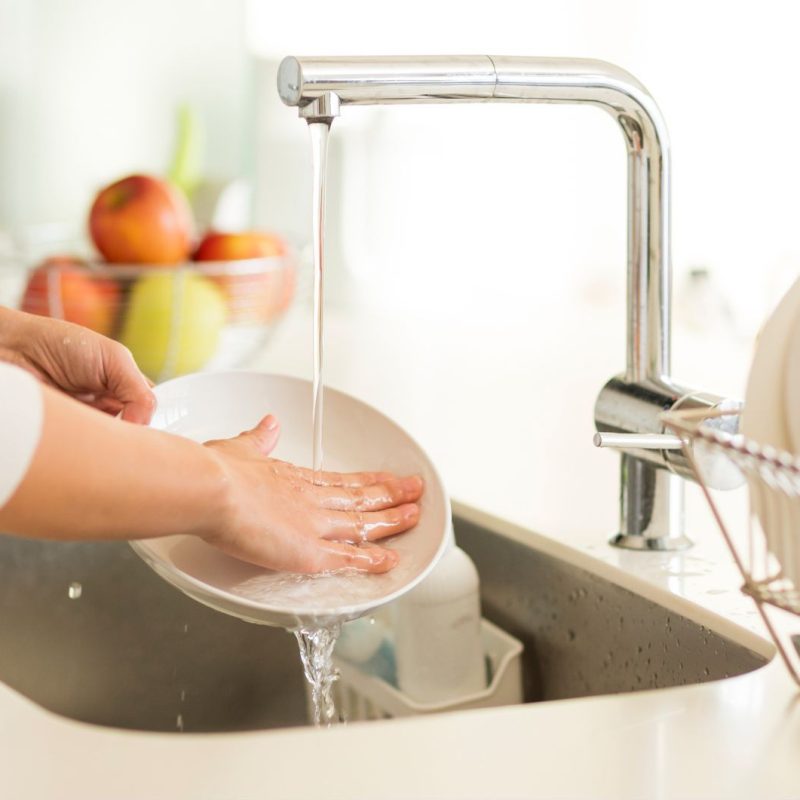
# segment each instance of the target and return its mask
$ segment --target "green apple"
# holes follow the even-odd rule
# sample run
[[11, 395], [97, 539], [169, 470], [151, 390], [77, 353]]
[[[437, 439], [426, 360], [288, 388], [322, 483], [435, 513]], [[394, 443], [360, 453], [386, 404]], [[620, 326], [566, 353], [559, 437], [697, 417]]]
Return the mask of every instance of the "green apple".
[[195, 371], [203, 367], [214, 354], [227, 314], [225, 298], [219, 288], [202, 276], [186, 271], [176, 272], [156, 272], [138, 279], [130, 293], [127, 312], [120, 337], [121, 342], [130, 349], [140, 368], [155, 381]]

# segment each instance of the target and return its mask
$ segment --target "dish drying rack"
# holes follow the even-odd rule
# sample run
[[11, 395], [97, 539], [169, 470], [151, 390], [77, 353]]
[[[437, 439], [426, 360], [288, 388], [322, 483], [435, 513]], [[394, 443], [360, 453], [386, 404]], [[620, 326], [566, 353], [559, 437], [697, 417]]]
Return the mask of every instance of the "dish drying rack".
[[[794, 633], [787, 632], [787, 614], [800, 616], [800, 473], [800, 457], [767, 445], [762, 445], [740, 434], [733, 434], [702, 423], [710, 419], [738, 416], [742, 409], [715, 412], [712, 416], [705, 410], [672, 411], [662, 415], [662, 421], [682, 440], [682, 448], [743, 579], [742, 591], [753, 599], [770, 636], [796, 684], [800, 687], [800, 623]], [[741, 542], [733, 536], [705, 480], [700, 457], [704, 450], [710, 455], [723, 454], [739, 471], [747, 482], [750, 495], [747, 534]]]

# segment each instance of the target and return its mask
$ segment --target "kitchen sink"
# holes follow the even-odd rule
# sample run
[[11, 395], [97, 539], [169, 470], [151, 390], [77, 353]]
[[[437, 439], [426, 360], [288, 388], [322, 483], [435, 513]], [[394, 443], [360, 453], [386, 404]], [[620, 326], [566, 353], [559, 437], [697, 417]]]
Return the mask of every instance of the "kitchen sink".
[[[306, 697], [295, 638], [282, 630], [247, 624], [199, 605], [162, 581], [123, 543], [53, 543], [0, 536], [0, 680], [45, 708], [75, 720], [113, 727], [154, 731], [225, 731], [263, 729], [307, 724]], [[755, 670], [769, 658], [670, 608], [673, 598], [664, 591], [662, 604], [624, 587], [570, 557], [575, 552], [537, 537], [508, 533], [509, 526], [492, 526], [480, 515], [461, 508], [455, 520], [456, 537], [481, 572], [483, 614], [525, 643], [523, 671], [525, 702], [652, 689], [714, 680]]]

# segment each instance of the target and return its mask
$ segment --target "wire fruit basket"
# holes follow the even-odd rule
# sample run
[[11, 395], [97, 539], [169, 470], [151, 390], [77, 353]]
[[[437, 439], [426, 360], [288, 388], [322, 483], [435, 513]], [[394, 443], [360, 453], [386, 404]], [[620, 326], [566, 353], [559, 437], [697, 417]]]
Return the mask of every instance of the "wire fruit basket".
[[70, 321], [122, 342], [129, 348], [142, 371], [157, 382], [204, 369], [227, 369], [240, 366], [262, 350], [295, 296], [298, 269], [296, 253], [289, 248], [281, 255], [224, 261], [200, 261], [169, 265], [126, 265], [84, 261], [73, 256], [51, 257], [34, 268], [16, 262], [0, 263], [0, 300], [34, 314]]
[[[735, 417], [740, 411], [722, 411], [710, 416], [705, 410], [670, 411], [662, 415], [663, 422], [682, 440], [683, 449], [743, 579], [742, 591], [753, 599], [767, 629], [796, 684], [800, 687], [800, 621], [800, 561], [800, 458], [790, 453], [760, 444], [740, 434], [733, 434], [702, 423], [713, 417]], [[736, 538], [727, 524], [707, 484], [698, 456], [704, 451], [709, 455], [723, 454], [741, 473], [749, 487], [750, 501], [746, 536]]]

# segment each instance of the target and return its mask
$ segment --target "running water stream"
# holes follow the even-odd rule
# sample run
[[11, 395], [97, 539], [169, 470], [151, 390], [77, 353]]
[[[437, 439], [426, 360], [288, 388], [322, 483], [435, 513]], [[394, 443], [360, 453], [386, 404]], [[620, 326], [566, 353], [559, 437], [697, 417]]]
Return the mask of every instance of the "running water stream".
[[[313, 439], [312, 462], [314, 484], [318, 483], [323, 460], [323, 446], [322, 442], [324, 394], [323, 381], [323, 338], [325, 186], [329, 122], [309, 122], [312, 151], [312, 223], [314, 274], [313, 305], [313, 354], [312, 419]], [[333, 693], [333, 686], [338, 677], [332, 661], [333, 651], [341, 629], [340, 622], [332, 622], [324, 626], [303, 628], [294, 631], [298, 643], [305, 676], [310, 685], [314, 724], [329, 726], [339, 721], [336, 712]]]
[[311, 687], [311, 697], [314, 724], [318, 727], [324, 725], [328, 727], [340, 721], [336, 712], [333, 691], [334, 682], [338, 679], [338, 674], [333, 665], [333, 651], [341, 629], [341, 624], [337, 623], [324, 627], [299, 629], [294, 632], [298, 643], [305, 676]]
[[323, 332], [324, 312], [323, 308], [324, 292], [324, 239], [326, 172], [328, 141], [330, 126], [328, 122], [310, 122], [309, 127], [312, 149], [312, 225], [314, 272], [313, 309], [313, 386], [312, 413], [313, 435], [312, 466], [314, 473], [314, 483], [319, 483], [319, 473], [322, 468], [323, 454], [322, 433], [323, 427]]

